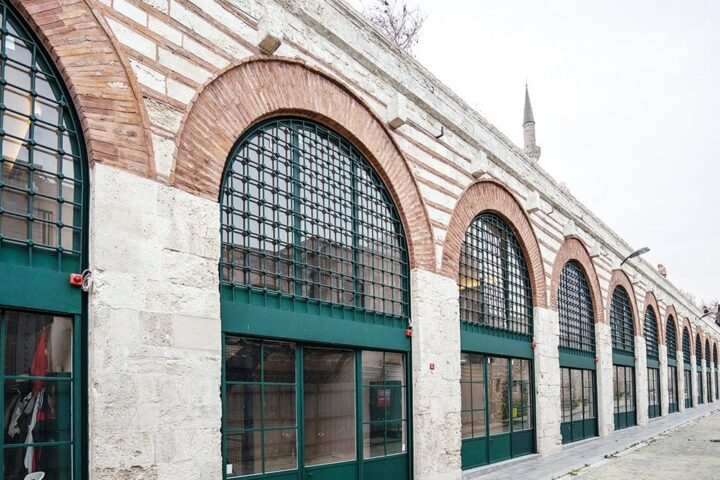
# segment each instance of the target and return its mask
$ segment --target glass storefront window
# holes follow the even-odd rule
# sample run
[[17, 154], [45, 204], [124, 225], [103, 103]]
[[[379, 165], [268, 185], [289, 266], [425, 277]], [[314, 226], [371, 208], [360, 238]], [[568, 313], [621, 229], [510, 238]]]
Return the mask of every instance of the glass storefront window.
[[362, 351], [363, 425], [363, 446], [365, 458], [377, 457], [407, 452], [407, 444], [406, 369], [405, 362], [405, 355], [400, 353], [371, 351]]
[[571, 422], [595, 418], [595, 407], [594, 372], [590, 370], [585, 370], [566, 368], [561, 368], [561, 396], [562, 422]]
[[478, 354], [461, 353], [461, 408], [462, 438], [466, 439], [533, 429], [533, 384], [530, 360], [521, 359], [511, 359], [499, 357], [490, 357]]
[[678, 396], [677, 389], [678, 391], [677, 376], [677, 368], [674, 366], [668, 366], [668, 391], [669, 413], [674, 413], [678, 411]]
[[232, 476], [239, 476], [297, 468], [296, 361], [295, 345], [291, 343], [259, 340], [227, 336], [225, 344], [225, 420], [227, 473]]
[[1, 378], [4, 410], [3, 435], [0, 445], [4, 450], [3, 479], [24, 479], [28, 473], [43, 472], [46, 478], [71, 479], [74, 431], [73, 422], [74, 383], [73, 370], [73, 320], [67, 317], [8, 311], [0, 311], [0, 340], [3, 352]]
[[691, 391], [691, 370], [684, 370], [684, 376], [685, 396], [684, 401], [685, 399], [685, 404], [686, 408], [690, 408], [692, 406], [691, 399], [692, 392]]

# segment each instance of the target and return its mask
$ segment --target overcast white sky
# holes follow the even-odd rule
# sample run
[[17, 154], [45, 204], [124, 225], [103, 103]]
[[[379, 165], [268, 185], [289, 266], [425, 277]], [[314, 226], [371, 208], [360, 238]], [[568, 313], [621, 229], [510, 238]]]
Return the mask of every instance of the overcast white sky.
[[[673, 284], [703, 300], [720, 299], [720, 196], [716, 184], [720, 178], [720, 160], [717, 147], [720, 131], [720, 1], [702, 0], [604, 0], [410, 0], [410, 4], [420, 6], [428, 16], [415, 51], [418, 60], [517, 144], [522, 145], [522, 118], [525, 80], [528, 79], [539, 144], [542, 148], [541, 165], [634, 247], [650, 246], [651, 252], [644, 257], [654, 265], [663, 263]], [[357, 7], [370, 0], [350, 0]]]

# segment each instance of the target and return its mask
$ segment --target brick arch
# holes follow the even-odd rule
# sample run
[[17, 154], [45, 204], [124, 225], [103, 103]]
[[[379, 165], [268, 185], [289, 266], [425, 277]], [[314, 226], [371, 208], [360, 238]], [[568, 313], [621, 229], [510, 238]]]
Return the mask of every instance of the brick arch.
[[610, 326], [610, 314], [612, 302], [612, 297], [616, 287], [621, 286], [625, 289], [629, 299], [633, 316], [633, 320], [634, 332], [636, 336], [643, 336], [642, 324], [640, 323], [635, 293], [631, 282], [626, 273], [619, 269], [614, 269], [612, 275], [607, 293], [606, 322]]
[[495, 213], [505, 220], [513, 230], [518, 238], [528, 267], [533, 296], [533, 304], [537, 307], [547, 307], [547, 289], [543, 264], [538, 242], [529, 220], [520, 204], [504, 186], [494, 181], [483, 180], [471, 184], [463, 193], [457, 203], [452, 216], [444, 243], [442, 263], [440, 273], [455, 280], [459, 274], [459, 261], [461, 246], [467, 230], [471, 223], [480, 213], [487, 212]]
[[664, 324], [661, 325], [662, 321], [662, 316], [658, 304], [657, 299], [653, 292], [648, 291], [645, 297], [644, 304], [642, 312], [643, 314], [642, 323], [643, 327], [642, 331], [644, 337], [644, 329], [645, 313], [650, 306], [654, 309], [659, 338], [658, 339], [659, 344], [665, 344]]
[[[270, 117], [284, 115], [300, 116], [320, 122], [340, 133], [365, 155], [382, 179], [390, 192], [401, 217], [407, 238], [411, 268], [418, 267], [435, 271], [435, 257], [432, 233], [425, 206], [411, 170], [398, 147], [383, 124], [372, 112], [368, 106], [345, 87], [321, 72], [295, 60], [264, 57], [243, 62], [227, 70], [212, 81], [197, 95], [186, 116], [177, 142], [178, 152], [175, 168], [171, 176], [171, 184], [197, 195], [217, 201], [227, 158], [236, 142], [249, 127]], [[209, 133], [208, 125], [222, 126]]]
[[581, 267], [588, 281], [593, 307], [595, 319], [595, 323], [603, 322], [604, 312], [601, 289], [595, 268], [591, 258], [582, 240], [574, 236], [570, 236], [564, 242], [557, 253], [552, 272], [550, 296], [549, 308], [553, 310], [558, 310], [558, 294], [562, 270], [569, 261], [576, 261]]
[[121, 168], [153, 179], [155, 175], [149, 124], [139, 88], [134, 77], [102, 20], [96, 16], [86, 0], [70, 2], [66, 0], [9, 0], [43, 43], [69, 91], [82, 127], [89, 163], [97, 162]]

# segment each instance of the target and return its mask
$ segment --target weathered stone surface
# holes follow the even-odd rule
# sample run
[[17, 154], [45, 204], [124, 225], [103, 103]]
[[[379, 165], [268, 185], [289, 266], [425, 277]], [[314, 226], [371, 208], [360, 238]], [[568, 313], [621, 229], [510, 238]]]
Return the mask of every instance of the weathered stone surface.
[[561, 396], [561, 378], [559, 364], [559, 323], [557, 311], [536, 307], [534, 311], [534, 336], [536, 344], [534, 352], [535, 384], [535, 392], [536, 412], [542, 412], [542, 415], [536, 415], [536, 429], [537, 449], [538, 453], [545, 455], [557, 452], [562, 448], [562, 439], [560, 430], [561, 418], [561, 408], [559, 400]]
[[91, 258], [95, 273], [94, 287], [90, 295], [89, 383], [90, 471], [94, 478], [145, 478], [158, 479], [185, 478], [220, 478], [220, 399], [221, 347], [217, 269], [220, 248], [208, 248], [208, 244], [219, 246], [218, 205], [114, 168], [97, 165], [94, 171], [93, 198], [94, 239]]
[[411, 273], [411, 302], [413, 330], [412, 344], [413, 386], [413, 435], [414, 439], [415, 477], [421, 479], [453, 480], [461, 478], [460, 461], [461, 428], [460, 413], [461, 406], [460, 387], [460, 339], [458, 291], [456, 282], [446, 277], [419, 269], [413, 269]]
[[601, 437], [613, 433], [614, 427], [614, 376], [612, 358], [611, 327], [604, 323], [595, 323], [597, 367], [596, 373], [597, 379], [598, 417], [598, 430]]

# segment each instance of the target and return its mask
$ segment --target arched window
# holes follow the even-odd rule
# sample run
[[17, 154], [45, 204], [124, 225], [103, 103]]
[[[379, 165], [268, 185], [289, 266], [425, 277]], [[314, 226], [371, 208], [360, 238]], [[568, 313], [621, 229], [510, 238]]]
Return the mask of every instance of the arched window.
[[298, 299], [307, 304], [339, 305], [350, 311], [375, 313], [386, 319], [406, 319], [408, 315], [408, 258], [402, 224], [386, 187], [364, 156], [349, 142], [333, 131], [315, 122], [296, 118], [273, 118], [254, 127], [240, 139], [229, 158], [221, 191], [222, 252], [221, 267], [221, 284], [233, 290], [234, 299], [256, 298], [290, 300], [294, 306]]
[[0, 478], [24, 478], [30, 472], [44, 471], [45, 478], [80, 479], [86, 462], [82, 441], [86, 430], [82, 403], [83, 303], [82, 290], [68, 286], [68, 274], [81, 272], [86, 265], [86, 161], [81, 129], [69, 94], [43, 46], [32, 30], [6, 1], [0, 0], [1, 27], [0, 34], [0, 277], [0, 388], [4, 406], [5, 422], [0, 444], [4, 459], [0, 467]]
[[644, 332], [646, 344], [647, 357], [654, 359], [658, 359], [659, 357], [657, 319], [653, 306], [648, 306], [646, 310], [644, 324]]
[[84, 159], [80, 134], [71, 103], [59, 78], [43, 49], [20, 19], [6, 4], [2, 1], [2, 60], [0, 112], [2, 123], [0, 130], [2, 154], [0, 160], [0, 258], [5, 262], [53, 268], [65, 272], [77, 271], [80, 267], [83, 247]]
[[560, 326], [560, 346], [591, 352], [595, 351], [594, 313], [593, 306], [587, 279], [579, 263], [575, 261], [570, 261], [564, 266], [560, 276], [558, 295], [558, 311]]
[[467, 324], [489, 327], [509, 331], [528, 336], [532, 335], [532, 294], [529, 273], [520, 243], [510, 226], [496, 214], [484, 213], [477, 216], [468, 228], [462, 246], [460, 258], [460, 270], [458, 282], [460, 294], [460, 319]]
[[618, 286], [614, 290], [611, 303], [610, 317], [612, 334], [612, 341], [613, 349], [628, 353], [634, 353], [634, 339], [633, 316], [629, 297], [626, 291], [622, 286]]
[[671, 315], [667, 317], [666, 330], [666, 336], [667, 354], [668, 358], [675, 359], [677, 350], [677, 333], [673, 316]]
[[690, 335], [687, 327], [684, 327], [683, 330], [682, 344], [683, 358], [684, 363], [690, 364], [691, 351], [690, 344]]
[[702, 340], [699, 334], [696, 335], [696, 340], [695, 344], [696, 348], [695, 350], [696, 362], [695, 362], [698, 367], [701, 365], [701, 361], [703, 357], [702, 346]]
[[709, 339], [706, 339], [705, 346], [705, 356], [706, 362], [709, 366], [710, 363], [712, 358], [710, 346]]

